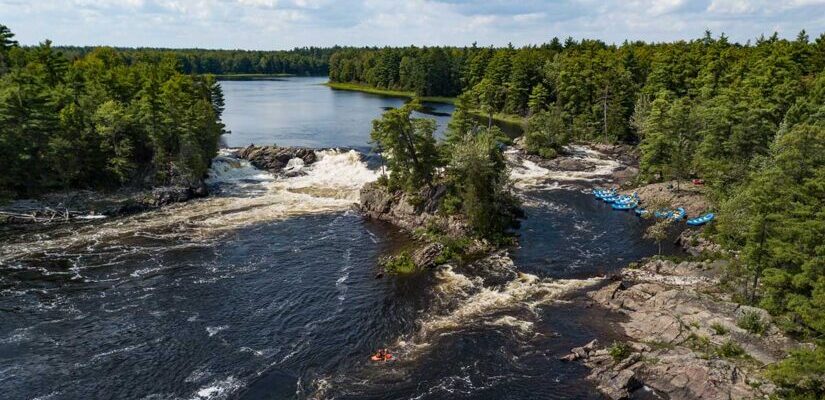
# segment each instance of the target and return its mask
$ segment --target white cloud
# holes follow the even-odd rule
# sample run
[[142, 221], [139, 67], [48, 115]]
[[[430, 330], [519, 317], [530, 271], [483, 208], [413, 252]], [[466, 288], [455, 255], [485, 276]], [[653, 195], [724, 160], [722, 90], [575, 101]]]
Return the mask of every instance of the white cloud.
[[783, 36], [792, 37], [803, 28], [814, 38], [825, 30], [825, 0], [698, 0], [521, 0], [514, 2], [494, 0], [183, 0], [0, 0], [0, 22], [9, 25], [21, 42], [32, 45], [48, 37], [59, 44], [107, 44], [125, 46], [145, 46], [271, 49], [310, 45], [466, 45], [476, 41], [481, 45], [542, 43], [553, 37], [595, 38], [620, 43], [623, 39], [656, 41], [698, 38], [707, 27], [717, 34], [724, 32], [734, 40], [743, 41], [777, 30]]

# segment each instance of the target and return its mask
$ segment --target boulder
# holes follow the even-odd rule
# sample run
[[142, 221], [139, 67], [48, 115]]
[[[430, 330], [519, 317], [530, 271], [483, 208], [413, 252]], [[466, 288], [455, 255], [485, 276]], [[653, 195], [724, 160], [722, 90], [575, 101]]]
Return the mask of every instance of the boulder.
[[412, 254], [412, 259], [417, 268], [424, 269], [432, 268], [436, 266], [436, 260], [445, 247], [439, 243], [429, 243], [416, 250]]
[[[317, 161], [317, 156], [314, 150], [309, 148], [297, 147], [257, 146], [250, 145], [248, 147], [235, 151], [235, 155], [240, 158], [248, 160], [256, 168], [268, 171], [272, 173], [280, 173], [289, 165], [296, 165], [295, 161], [290, 164], [291, 159], [300, 159], [300, 165], [309, 165]], [[295, 174], [294, 170], [290, 169], [288, 172]]]

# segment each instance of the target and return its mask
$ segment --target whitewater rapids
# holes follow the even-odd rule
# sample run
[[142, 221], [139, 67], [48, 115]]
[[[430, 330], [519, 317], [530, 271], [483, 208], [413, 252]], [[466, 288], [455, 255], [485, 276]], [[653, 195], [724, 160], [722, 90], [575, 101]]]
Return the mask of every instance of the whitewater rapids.
[[370, 169], [362, 159], [362, 155], [354, 150], [317, 150], [318, 161], [308, 167], [291, 159], [288, 170], [290, 176], [279, 177], [253, 167], [248, 161], [236, 158], [224, 150], [213, 162], [206, 182], [217, 194], [206, 198], [173, 205], [149, 212], [96, 224], [60, 228], [48, 237], [29, 238], [21, 235], [22, 240], [2, 246], [0, 250], [0, 262], [7, 261], [29, 254], [76, 247], [92, 248], [133, 236], [161, 239], [184, 239], [182, 246], [204, 243], [219, 238], [221, 234], [249, 225], [268, 222], [303, 215], [344, 211], [358, 202], [360, 187], [378, 178], [378, 172]]

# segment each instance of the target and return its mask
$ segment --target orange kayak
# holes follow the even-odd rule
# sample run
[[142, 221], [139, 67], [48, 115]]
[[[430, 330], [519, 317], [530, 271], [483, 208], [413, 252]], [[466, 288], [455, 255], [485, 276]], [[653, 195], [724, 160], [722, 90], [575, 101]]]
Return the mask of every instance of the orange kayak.
[[387, 354], [383, 356], [383, 357], [377, 354], [370, 356], [370, 358], [371, 360], [376, 362], [381, 361], [388, 361], [393, 359], [393, 357], [391, 354]]

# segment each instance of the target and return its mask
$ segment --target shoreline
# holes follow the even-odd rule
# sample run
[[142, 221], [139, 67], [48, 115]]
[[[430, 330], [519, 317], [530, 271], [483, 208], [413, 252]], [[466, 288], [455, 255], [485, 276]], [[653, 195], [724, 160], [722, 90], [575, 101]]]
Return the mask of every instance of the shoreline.
[[[331, 82], [321, 84], [335, 90], [353, 91], [389, 97], [403, 98], [410, 99], [417, 97], [413, 92], [377, 88], [366, 85], [353, 83]], [[439, 96], [421, 96], [420, 99], [424, 102], [448, 104], [454, 104], [455, 97]]]

